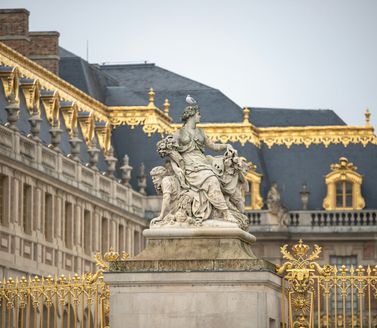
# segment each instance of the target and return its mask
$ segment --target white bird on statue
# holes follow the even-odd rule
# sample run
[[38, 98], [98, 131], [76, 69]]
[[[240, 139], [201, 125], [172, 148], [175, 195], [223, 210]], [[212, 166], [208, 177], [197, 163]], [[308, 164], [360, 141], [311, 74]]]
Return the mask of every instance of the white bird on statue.
[[194, 98], [193, 98], [189, 95], [187, 95], [186, 99], [186, 103], [190, 105], [195, 105], [197, 103]]

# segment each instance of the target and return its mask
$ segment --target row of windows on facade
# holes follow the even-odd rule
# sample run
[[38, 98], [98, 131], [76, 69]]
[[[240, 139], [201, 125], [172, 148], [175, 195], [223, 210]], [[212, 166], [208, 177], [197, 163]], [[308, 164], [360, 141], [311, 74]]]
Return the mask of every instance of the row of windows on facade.
[[[116, 240], [115, 232], [111, 225], [116, 223], [103, 216], [101, 219], [101, 226], [97, 232], [100, 238], [101, 251], [104, 252], [108, 251], [110, 247], [116, 248], [120, 251], [126, 251], [132, 253], [125, 237], [131, 238], [124, 225], [120, 224], [117, 225], [118, 245], [110, 244]], [[25, 183], [23, 183], [19, 197], [18, 204], [19, 224], [23, 232], [31, 235], [36, 229], [37, 221], [32, 219], [32, 213], [33, 209], [32, 202], [32, 186]], [[53, 213], [53, 195], [45, 191], [41, 206], [44, 208], [42, 229], [46, 241], [51, 242], [57, 237], [57, 226], [61, 213]], [[62, 237], [65, 247], [72, 249], [74, 245], [78, 245], [81, 240], [75, 240], [73, 236], [74, 230], [74, 213], [73, 204], [68, 201], [64, 201], [64, 222], [62, 222]], [[93, 251], [98, 251], [95, 242], [95, 231], [92, 224], [92, 212], [84, 208], [83, 215], [83, 235], [82, 246], [85, 254], [91, 255]], [[7, 203], [4, 197], [10, 179], [5, 175], [0, 175], [0, 222], [2, 226], [9, 226], [5, 215]], [[140, 232], [135, 230], [132, 237], [134, 244], [133, 254], [140, 252], [139, 245], [141, 236]], [[17, 206], [14, 195], [12, 192], [10, 206]], [[53, 231], [53, 220], [55, 217], [55, 231]]]

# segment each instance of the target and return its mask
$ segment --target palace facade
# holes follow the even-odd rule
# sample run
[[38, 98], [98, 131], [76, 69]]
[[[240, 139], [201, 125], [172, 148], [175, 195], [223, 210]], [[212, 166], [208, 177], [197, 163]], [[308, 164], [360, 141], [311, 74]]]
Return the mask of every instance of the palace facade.
[[23, 9], [0, 10], [0, 77], [2, 83], [0, 93], [0, 277], [21, 274], [56, 274], [94, 270], [94, 252], [106, 252], [111, 247], [135, 256], [144, 246], [142, 232], [159, 210], [160, 198], [156, 195], [148, 173], [154, 166], [163, 164], [154, 147], [161, 136], [173, 132], [178, 128], [187, 93], [199, 102], [203, 121], [201, 126], [212, 140], [219, 142], [231, 142], [241, 155], [254, 164], [247, 176], [250, 189], [245, 195], [245, 205], [251, 221], [250, 230], [257, 238], [255, 254], [276, 263], [281, 263], [280, 245], [301, 239], [324, 246], [321, 261], [338, 265], [375, 264], [377, 259], [375, 236], [377, 232], [377, 194], [373, 184], [377, 179], [377, 140], [370, 122], [370, 112], [366, 112], [364, 126], [349, 126], [332, 110], [304, 110], [240, 107], [220, 91], [152, 64], [99, 65], [90, 63], [59, 46], [59, 32], [30, 32], [28, 24], [29, 12]]

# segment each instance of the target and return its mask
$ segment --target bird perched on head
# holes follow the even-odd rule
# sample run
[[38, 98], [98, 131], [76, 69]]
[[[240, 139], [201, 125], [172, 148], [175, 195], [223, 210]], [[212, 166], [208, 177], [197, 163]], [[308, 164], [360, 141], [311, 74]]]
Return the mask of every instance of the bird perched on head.
[[190, 105], [195, 105], [197, 104], [196, 100], [189, 95], [187, 95], [186, 99], [186, 103]]

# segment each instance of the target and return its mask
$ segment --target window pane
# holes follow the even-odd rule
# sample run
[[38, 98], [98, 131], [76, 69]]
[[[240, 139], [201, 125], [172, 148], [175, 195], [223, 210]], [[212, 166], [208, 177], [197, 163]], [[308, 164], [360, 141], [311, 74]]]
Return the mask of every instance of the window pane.
[[343, 206], [343, 199], [342, 195], [337, 195], [336, 198], [336, 207], [338, 208], [342, 208]]
[[343, 190], [342, 186], [342, 182], [337, 182], [336, 185], [336, 192], [337, 196], [338, 194], [342, 194]]

